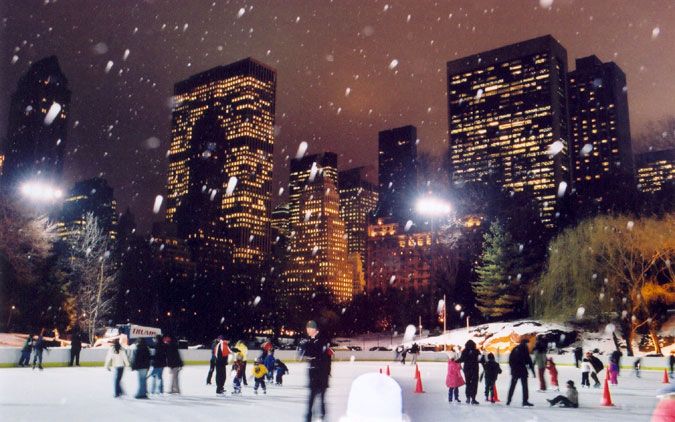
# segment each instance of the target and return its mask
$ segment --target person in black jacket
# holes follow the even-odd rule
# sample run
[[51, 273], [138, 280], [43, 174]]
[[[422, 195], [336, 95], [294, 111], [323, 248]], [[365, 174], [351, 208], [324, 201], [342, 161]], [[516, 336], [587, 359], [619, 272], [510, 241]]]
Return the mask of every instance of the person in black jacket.
[[164, 389], [163, 384], [163, 371], [167, 364], [166, 347], [162, 340], [162, 336], [158, 334], [155, 338], [155, 343], [154, 354], [151, 362], [152, 366], [151, 377], [152, 379], [150, 392], [153, 394], [162, 394]]
[[305, 343], [303, 347], [304, 351], [303, 356], [309, 363], [308, 373], [310, 393], [306, 418], [306, 422], [311, 422], [313, 406], [315, 400], [318, 396], [320, 400], [320, 411], [321, 419], [325, 419], [326, 411], [325, 400], [325, 396], [328, 385], [328, 379], [330, 375], [331, 364], [330, 349], [330, 342], [320, 336], [318, 326], [315, 321], [309, 321], [306, 326], [306, 331], [309, 338]]
[[225, 391], [224, 386], [226, 381], [227, 365], [230, 353], [232, 353], [228, 341], [221, 338], [212, 351], [213, 357], [215, 364], [216, 394], [224, 394]]
[[167, 336], [165, 338], [167, 362], [167, 365], [170, 369], [172, 376], [172, 380], [169, 394], [180, 394], [179, 379], [179, 372], [183, 366], [183, 362], [179, 353], [177, 341]]
[[578, 346], [574, 349], [575, 367], [579, 369], [579, 365], [583, 358], [583, 351], [581, 347], [579, 346]]
[[33, 334], [29, 334], [26, 340], [22, 349], [19, 364], [20, 367], [29, 366], [30, 364], [30, 359], [31, 353], [33, 348], [34, 338]]
[[34, 354], [32, 368], [35, 369], [37, 365], [40, 370], [43, 370], [42, 363], [44, 350], [49, 350], [44, 339], [42, 331], [38, 337], [33, 346]]
[[487, 356], [487, 360], [484, 364], [485, 390], [485, 395], [486, 401], [494, 402], [494, 390], [496, 382], [498, 375], [502, 373], [499, 363], [495, 361], [495, 357], [493, 353], [489, 353]]
[[590, 351], [586, 353], [586, 357], [589, 361], [593, 369], [590, 374], [591, 378], [595, 381], [594, 388], [600, 388], [601, 384], [596, 374], [599, 373], [604, 369], [603, 363]]
[[133, 354], [133, 358], [131, 364], [132, 371], [137, 371], [139, 385], [135, 399], [147, 399], [147, 375], [150, 365], [151, 357], [150, 350], [143, 338], [139, 338], [136, 343], [136, 348]]
[[462, 351], [458, 362], [463, 363], [463, 371], [465, 376], [466, 386], [466, 390], [467, 403], [477, 405], [476, 396], [477, 395], [479, 371], [479, 363], [480, 353], [476, 348], [476, 344], [472, 340], [468, 340], [465, 345], [465, 347]]
[[73, 330], [71, 338], [71, 342], [70, 357], [69, 366], [73, 366], [74, 362], [76, 366], [81, 366], [79, 361], [81, 349], [82, 347], [81, 336], [78, 330]]
[[529, 368], [534, 377], [535, 375], [533, 363], [529, 351], [528, 340], [524, 339], [511, 351], [509, 358], [509, 364], [511, 371], [511, 381], [509, 391], [508, 393], [507, 406], [510, 405], [516, 385], [519, 380], [521, 381], [522, 389], [523, 406], [534, 406], [527, 400], [529, 399], [528, 386], [528, 379], [527, 369]]
[[216, 360], [214, 351], [220, 341], [221, 339], [222, 341], [222, 336], [218, 336], [218, 338], [214, 339], [211, 344], [211, 355], [209, 365], [209, 370], [207, 375], [206, 384], [211, 386], [212, 382], [212, 378], [215, 368]]

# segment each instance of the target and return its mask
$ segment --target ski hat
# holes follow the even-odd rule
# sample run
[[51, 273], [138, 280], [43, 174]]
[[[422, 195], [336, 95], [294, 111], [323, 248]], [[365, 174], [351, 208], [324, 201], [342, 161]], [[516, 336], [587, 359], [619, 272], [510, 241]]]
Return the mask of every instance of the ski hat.
[[306, 328], [318, 329], [318, 325], [316, 321], [312, 320], [309, 320], [306, 325]]
[[402, 411], [402, 397], [401, 388], [397, 382], [392, 378], [382, 374], [376, 373], [366, 373], [356, 378], [352, 383], [348, 400], [346, 415], [341, 418], [339, 422], [401, 422], [407, 420]]
[[575, 387], [574, 382], [572, 380], [568, 380], [567, 383], [568, 386], [571, 387]]

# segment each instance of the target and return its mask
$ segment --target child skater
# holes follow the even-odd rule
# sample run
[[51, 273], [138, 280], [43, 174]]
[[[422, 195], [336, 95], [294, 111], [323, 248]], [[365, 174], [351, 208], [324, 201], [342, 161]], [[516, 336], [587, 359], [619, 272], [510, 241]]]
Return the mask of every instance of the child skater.
[[591, 370], [592, 370], [590, 362], [588, 358], [583, 358], [581, 366], [582, 376], [581, 386], [590, 388], [590, 384], [589, 377]]
[[446, 385], [449, 389], [448, 396], [448, 401], [451, 402], [453, 401], [453, 395], [456, 402], [461, 403], [459, 396], [459, 387], [465, 384], [464, 380], [461, 374], [461, 365], [457, 362], [458, 358], [457, 354], [454, 351], [449, 354], [448, 366], [446, 378]]
[[619, 372], [619, 366], [617, 362], [615, 361], [610, 361], [608, 366], [608, 370], [609, 380], [611, 384], [616, 385], [618, 384], [618, 379], [617, 379]]
[[547, 358], [546, 368], [548, 369], [550, 376], [551, 380], [551, 384], [554, 390], [555, 391], [559, 391], [558, 376], [558, 372], [556, 366], [551, 357]]
[[234, 390], [232, 394], [235, 395], [241, 394], [241, 387], [242, 381], [245, 377], [245, 363], [243, 357], [241, 353], [237, 353], [235, 362], [233, 364], [232, 369], [234, 373], [233, 380], [233, 386]]
[[283, 383], [283, 377], [284, 375], [289, 373], [288, 367], [279, 359], [276, 359], [275, 364], [275, 369], [276, 373], [275, 380], [276, 385], [280, 385], [280, 387]]
[[487, 361], [484, 366], [485, 388], [485, 395], [486, 401], [490, 402], [495, 403], [494, 394], [495, 385], [499, 374], [502, 373], [499, 363], [495, 361], [495, 357], [493, 353], [489, 353], [487, 356]]
[[571, 380], [567, 380], [567, 390], [565, 396], [559, 395], [552, 399], [547, 399], [551, 407], [560, 404], [564, 407], [569, 408], [578, 408], [578, 392], [574, 385], [574, 382]]
[[254, 362], [253, 373], [255, 383], [254, 388], [254, 393], [258, 395], [258, 388], [261, 387], [264, 395], [266, 392], [265, 377], [267, 373], [267, 369], [263, 363], [262, 359], [259, 358]]

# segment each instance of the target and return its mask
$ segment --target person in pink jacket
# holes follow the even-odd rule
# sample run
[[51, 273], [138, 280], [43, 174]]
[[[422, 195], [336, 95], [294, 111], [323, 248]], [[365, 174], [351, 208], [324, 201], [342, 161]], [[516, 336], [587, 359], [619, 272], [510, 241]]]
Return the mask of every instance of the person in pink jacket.
[[448, 396], [449, 403], [453, 401], [453, 394], [455, 402], [461, 403], [459, 396], [459, 387], [463, 386], [465, 382], [461, 374], [461, 365], [457, 362], [458, 358], [457, 354], [454, 351], [449, 354], [448, 366], [446, 378], [446, 385], [449, 389]]

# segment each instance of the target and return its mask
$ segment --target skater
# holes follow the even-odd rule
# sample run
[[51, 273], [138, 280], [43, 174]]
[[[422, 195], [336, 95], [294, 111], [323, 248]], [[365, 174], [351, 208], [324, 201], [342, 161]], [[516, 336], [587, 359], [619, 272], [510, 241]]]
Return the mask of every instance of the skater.
[[30, 334], [27, 338], [21, 351], [21, 355], [19, 365], [21, 367], [30, 366], [30, 358], [33, 347], [33, 334]]
[[404, 347], [401, 353], [401, 364], [405, 366], [407, 354], [408, 353], [408, 349]]
[[582, 362], [583, 356], [583, 351], [581, 347], [579, 346], [578, 346], [574, 349], [575, 367], [578, 368], [580, 367], [580, 362]]
[[255, 381], [254, 389], [254, 393], [258, 395], [258, 388], [261, 387], [264, 395], [266, 392], [266, 388], [265, 381], [266, 375], [268, 371], [266, 366], [265, 366], [260, 358], [257, 358], [254, 364], [253, 371], [254, 383]]
[[233, 395], [241, 394], [241, 388], [242, 380], [246, 378], [245, 373], [245, 362], [241, 353], [237, 353], [235, 361], [232, 366], [233, 374]]
[[476, 348], [475, 342], [472, 340], [468, 340], [465, 345], [458, 362], [463, 363], [463, 369], [466, 386], [465, 393], [466, 391], [467, 404], [477, 405], [476, 396], [477, 395], [479, 371], [479, 359], [480, 353]]
[[284, 375], [289, 373], [288, 367], [279, 359], [276, 359], [275, 366], [276, 376], [275, 381], [276, 385], [282, 386], [283, 382], [283, 377]]
[[586, 353], [586, 357], [591, 364], [592, 370], [590, 373], [591, 378], [595, 381], [594, 388], [600, 388], [601, 384], [596, 374], [601, 372], [604, 368], [604, 366], [600, 360], [590, 351]]
[[460, 387], [466, 384], [461, 374], [461, 365], [457, 362], [459, 358], [455, 352], [450, 352], [449, 355], [448, 365], [446, 379], [446, 385], [448, 388], [448, 401], [451, 403], [454, 399], [457, 403], [461, 403], [459, 396], [459, 387]]
[[212, 351], [210, 359], [209, 371], [208, 372], [206, 382], [207, 386], [212, 384], [211, 380], [214, 372], [216, 360], [214, 351], [218, 344], [222, 339], [222, 336], [218, 336], [217, 338], [212, 341], [210, 350]]
[[571, 380], [567, 380], [567, 388], [565, 396], [561, 395], [556, 396], [554, 399], [547, 399], [551, 407], [561, 403], [563, 408], [564, 407], [578, 408], [578, 392], [574, 385], [574, 382]]
[[33, 346], [34, 352], [33, 363], [32, 368], [35, 369], [37, 363], [39, 370], [43, 370], [42, 363], [44, 350], [49, 350], [44, 340], [43, 333], [41, 332], [38, 337]]
[[179, 373], [183, 366], [183, 362], [180, 355], [177, 342], [169, 336], [165, 337], [167, 365], [170, 369], [171, 375], [171, 385], [169, 394], [180, 394], [179, 377]]
[[592, 370], [591, 364], [587, 358], [584, 358], [581, 363], [582, 379], [581, 384], [582, 388], [585, 387], [590, 387], [589, 375]]
[[232, 352], [229, 346], [229, 342], [226, 340], [221, 338], [212, 352], [214, 359], [215, 357], [216, 385], [216, 394], [222, 394], [225, 392], [224, 387], [226, 380], [226, 368], [229, 356]]
[[131, 367], [132, 371], [137, 371], [139, 385], [135, 399], [147, 399], [147, 377], [150, 364], [150, 351], [143, 338], [139, 338], [136, 344], [136, 348], [134, 352]]
[[547, 346], [542, 336], [538, 336], [536, 341], [534, 351], [534, 363], [537, 369], [537, 374], [539, 381], [539, 388], [538, 392], [545, 392], [547, 388], [545, 377], [546, 366], [547, 356]]
[[675, 350], [671, 350], [670, 355], [668, 360], [669, 372], [670, 377], [672, 378], [674, 373], [675, 359]]
[[621, 351], [617, 350], [616, 350], [611, 353], [609, 360], [610, 365], [609, 365], [611, 370], [612, 363], [613, 364], [615, 364], [617, 376], [620, 374], [621, 360], [621, 359], [623, 355]]
[[413, 345], [411, 347], [410, 352], [412, 356], [411, 365], [415, 365], [417, 362], [418, 356], [420, 352], [420, 348], [418, 344], [417, 343], [413, 343]]
[[118, 339], [115, 339], [106, 356], [104, 367], [109, 371], [111, 371], [111, 367], [115, 367], [114, 382], [114, 397], [119, 397], [124, 394], [123, 390], [121, 386], [121, 381], [125, 367], [129, 366], [129, 362], [126, 351], [121, 346]]
[[69, 366], [73, 367], [73, 364], [80, 367], [80, 354], [82, 346], [81, 337], [79, 332], [76, 328], [72, 333], [71, 340], [70, 357]]
[[641, 358], [638, 357], [633, 363], [633, 369], [636, 377], [640, 379]]
[[553, 387], [554, 391], [559, 391], [558, 376], [558, 372], [556, 366], [551, 357], [548, 357], [547, 360], [546, 368], [548, 369], [551, 380], [551, 386]]
[[274, 350], [270, 350], [267, 356], [264, 360], [263, 362], [267, 370], [266, 377], [267, 381], [272, 382], [274, 374], [274, 369], [276, 360], [274, 356]]
[[500, 365], [495, 361], [495, 357], [493, 353], [488, 353], [487, 360], [484, 365], [485, 391], [485, 398], [486, 402], [495, 403], [494, 394], [495, 387], [498, 376], [502, 371]]
[[528, 401], [529, 397], [528, 388], [528, 375], [527, 371], [528, 367], [535, 377], [535, 373], [533, 363], [529, 353], [528, 343], [528, 339], [523, 339], [518, 346], [514, 347], [509, 357], [509, 364], [511, 371], [511, 381], [508, 394], [507, 407], [511, 403], [514, 391], [518, 381], [520, 380], [522, 387], [522, 405], [526, 407], [530, 407], [534, 405]]
[[163, 382], [163, 369], [167, 366], [166, 347], [162, 340], [162, 336], [158, 334], [155, 338], [155, 347], [154, 354], [152, 357], [152, 367], [151, 376], [152, 380], [151, 385], [151, 394], [162, 394], [164, 389]]
[[306, 331], [309, 338], [304, 345], [304, 351], [303, 355], [309, 364], [308, 372], [310, 393], [308, 403], [308, 408], [306, 416], [306, 421], [311, 422], [314, 402], [318, 396], [320, 403], [320, 415], [321, 419], [325, 419], [326, 412], [325, 399], [326, 392], [331, 369], [331, 360], [330, 341], [321, 336], [318, 325], [315, 321], [311, 320], [306, 324]]

